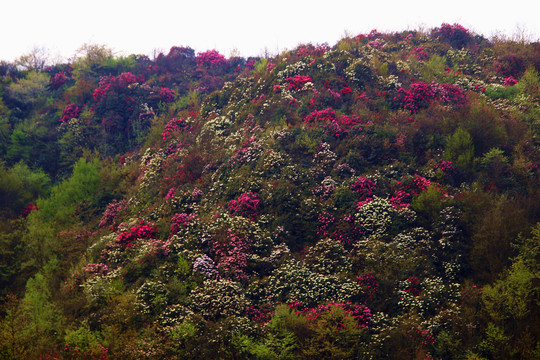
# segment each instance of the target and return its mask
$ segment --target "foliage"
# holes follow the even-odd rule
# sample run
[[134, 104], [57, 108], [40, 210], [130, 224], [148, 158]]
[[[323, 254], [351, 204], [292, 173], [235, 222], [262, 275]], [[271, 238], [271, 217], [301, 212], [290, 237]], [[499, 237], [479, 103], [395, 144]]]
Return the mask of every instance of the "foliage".
[[1, 358], [174, 359], [305, 359], [309, 358], [362, 359], [537, 359], [539, 354], [538, 260], [539, 168], [539, 53], [537, 44], [496, 39], [489, 41], [458, 24], [443, 24], [435, 29], [386, 33], [377, 31], [343, 38], [335, 46], [304, 44], [275, 56], [246, 58], [176, 46], [152, 59], [141, 55], [118, 56], [101, 45], [84, 45], [69, 63], [42, 67], [45, 57], [37, 51], [17, 64], [0, 63], [0, 345]]

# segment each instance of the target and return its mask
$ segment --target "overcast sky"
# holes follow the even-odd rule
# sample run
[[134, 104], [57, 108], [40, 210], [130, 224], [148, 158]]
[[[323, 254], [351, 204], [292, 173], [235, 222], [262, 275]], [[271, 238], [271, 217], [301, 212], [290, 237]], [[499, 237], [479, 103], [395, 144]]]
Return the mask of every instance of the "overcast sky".
[[1, 0], [0, 11], [2, 18], [0, 22], [0, 60], [12, 61], [36, 47], [44, 47], [51, 57], [68, 59], [85, 43], [107, 45], [119, 55], [140, 54], [152, 56], [155, 50], [167, 52], [173, 46], [190, 46], [197, 52], [215, 48], [227, 57], [235, 48], [244, 57], [263, 55], [265, 50], [274, 55], [286, 49], [291, 49], [302, 43], [328, 43], [331, 47], [346, 34], [357, 35], [375, 29], [383, 32], [436, 27], [444, 23], [459, 23], [474, 32], [489, 37], [499, 33], [511, 36], [521, 31], [534, 40], [540, 39], [540, 0], [489, 1], [479, 0], [430, 1], [358, 0], [309, 1], [299, 0], [191, 0], [129, 0]]

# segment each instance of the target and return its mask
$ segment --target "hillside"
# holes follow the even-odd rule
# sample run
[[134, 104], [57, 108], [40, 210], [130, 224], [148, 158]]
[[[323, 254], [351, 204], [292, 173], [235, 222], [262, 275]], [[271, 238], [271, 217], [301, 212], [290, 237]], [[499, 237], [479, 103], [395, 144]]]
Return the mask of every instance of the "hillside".
[[153, 59], [143, 56], [116, 57], [107, 47], [85, 45], [71, 63], [46, 67], [31, 56], [0, 65], [0, 217], [0, 295], [2, 299], [0, 330], [0, 358], [13, 359], [540, 359], [539, 299], [540, 187], [538, 166], [540, 158], [540, 44], [481, 37], [456, 24], [444, 24], [427, 32], [371, 33], [342, 39], [334, 46], [306, 44], [269, 58], [226, 57], [214, 50], [197, 53], [189, 47], [174, 47]]

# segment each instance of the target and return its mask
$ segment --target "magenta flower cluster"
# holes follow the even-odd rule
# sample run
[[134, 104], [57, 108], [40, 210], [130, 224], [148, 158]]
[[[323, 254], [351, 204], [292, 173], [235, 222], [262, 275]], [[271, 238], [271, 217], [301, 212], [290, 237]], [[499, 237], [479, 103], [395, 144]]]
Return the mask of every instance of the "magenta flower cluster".
[[312, 80], [310, 76], [308, 75], [295, 75], [295, 76], [284, 79], [285, 82], [287, 82], [287, 89], [292, 90], [300, 90], [307, 82], [311, 82]]
[[260, 209], [260, 199], [258, 193], [249, 192], [245, 192], [238, 197], [238, 199], [232, 200], [229, 203], [229, 207], [231, 214], [246, 217], [253, 220], [257, 217]]
[[170, 103], [174, 101], [175, 91], [169, 88], [165, 87], [161, 87], [161, 89], [159, 93], [159, 95], [163, 102], [168, 103]]
[[449, 161], [441, 159], [439, 163], [435, 166], [435, 169], [440, 170], [446, 174], [448, 175], [452, 175], [456, 173], [456, 170], [454, 166], [451, 161]]
[[361, 176], [359, 176], [355, 181], [355, 182], [350, 185], [350, 190], [358, 194], [359, 199], [362, 200], [368, 199], [372, 196], [375, 189], [375, 185], [372, 180]]
[[73, 118], [78, 118], [82, 112], [82, 108], [79, 104], [71, 103], [64, 108], [61, 115], [60, 122], [66, 122], [72, 119]]
[[421, 108], [427, 108], [435, 96], [435, 92], [431, 86], [423, 82], [419, 82], [411, 84], [409, 90], [406, 90], [402, 88], [398, 89], [398, 96], [394, 98], [401, 104], [401, 107], [414, 113], [418, 112]]
[[378, 282], [371, 273], [365, 273], [367, 274], [360, 275], [356, 277], [357, 283], [361, 285], [362, 285], [363, 288], [368, 297], [371, 298], [377, 294], [379, 290], [379, 284]]
[[[323, 314], [327, 312], [333, 307], [339, 307], [356, 320], [358, 324], [358, 327], [364, 328], [368, 325], [372, 315], [370, 310], [367, 306], [363, 305], [354, 304], [350, 302], [341, 303], [337, 302], [325, 302], [314, 308], [305, 308], [299, 300], [297, 300], [287, 306], [299, 314], [306, 314], [309, 319], [313, 322], [316, 322]], [[342, 322], [337, 324], [338, 329], [343, 329], [344, 325]]]
[[49, 85], [52, 90], [57, 90], [63, 86], [67, 82], [69, 78], [66, 74], [65, 70], [60, 71], [62, 72], [56, 74], [51, 78], [50, 85]]
[[107, 207], [102, 216], [100, 220], [99, 227], [102, 228], [106, 226], [115, 224], [115, 220], [119, 213], [123, 210], [127, 208], [128, 204], [126, 200], [116, 201], [118, 200], [113, 200]]
[[169, 137], [173, 132], [177, 132], [181, 130], [191, 130], [191, 124], [187, 123], [185, 119], [181, 118], [173, 118], [166, 124], [164, 129], [162, 133], [162, 136], [163, 140], [167, 140]]
[[316, 110], [307, 115], [304, 120], [305, 123], [322, 122], [332, 122], [337, 119], [336, 118], [336, 111], [330, 108], [329, 108], [322, 110], [318, 111]]
[[117, 242], [120, 246], [131, 247], [137, 239], [148, 239], [153, 238], [156, 234], [156, 228], [152, 225], [144, 222], [140, 222], [139, 224], [132, 227], [129, 232], [124, 232], [119, 234], [117, 238]]
[[125, 89], [130, 85], [136, 83], [140, 83], [144, 82], [144, 77], [141, 75], [134, 76], [131, 72], [126, 72], [116, 76], [105, 76], [101, 77], [98, 88], [94, 89], [93, 98], [96, 103], [100, 103], [104, 101], [111, 92], [117, 92], [121, 89]]
[[415, 297], [421, 295], [422, 291], [421, 284], [419, 283], [419, 279], [416, 277], [410, 277], [405, 281], [407, 282], [406, 287], [404, 291]]
[[327, 43], [325, 43], [320, 45], [314, 46], [310, 44], [299, 47], [298, 52], [297, 50], [297, 55], [301, 57], [308, 57], [306, 56], [318, 57], [324, 55], [330, 48]]
[[94, 263], [90, 263], [86, 265], [88, 266], [83, 267], [82, 271], [87, 275], [93, 275], [102, 276], [107, 274], [109, 270], [109, 268], [107, 264], [101, 263], [96, 264]]
[[210, 50], [197, 54], [196, 60], [197, 66], [206, 67], [218, 67], [227, 65], [227, 61], [225, 57], [216, 50]]
[[250, 246], [250, 242], [248, 238], [241, 236], [229, 231], [226, 239], [214, 239], [211, 244], [212, 252], [217, 260], [217, 267], [221, 274], [234, 280], [244, 280], [249, 278], [249, 275], [245, 272], [248, 260], [247, 255]]
[[193, 214], [182, 213], [174, 215], [171, 221], [171, 234], [174, 234], [178, 232], [181, 228], [186, 227], [195, 219], [198, 218], [197, 214]]
[[514, 85], [518, 83], [518, 81], [515, 77], [511, 76], [507, 76], [509, 77], [506, 77], [502, 85], [505, 86], [510, 86]]

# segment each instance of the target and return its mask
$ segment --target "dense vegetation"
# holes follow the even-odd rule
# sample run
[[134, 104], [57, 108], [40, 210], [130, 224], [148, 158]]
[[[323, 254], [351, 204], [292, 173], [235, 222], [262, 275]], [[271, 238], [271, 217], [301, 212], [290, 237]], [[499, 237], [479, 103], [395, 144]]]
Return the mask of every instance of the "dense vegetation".
[[214, 50], [198, 53], [187, 47], [176, 47], [152, 60], [144, 56], [117, 57], [106, 47], [85, 45], [70, 63], [47, 66], [35, 56], [24, 56], [15, 63], [0, 63], [0, 358], [14, 359], [540, 359], [540, 186], [538, 165], [540, 157], [540, 43], [485, 38], [457, 25], [444, 24], [428, 32], [372, 33], [341, 39], [335, 46], [306, 44], [269, 58], [226, 58]]

